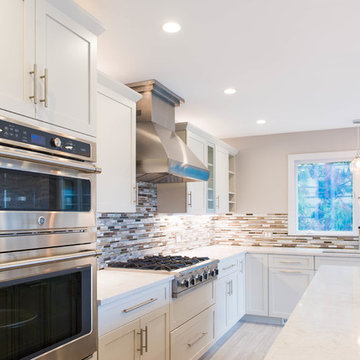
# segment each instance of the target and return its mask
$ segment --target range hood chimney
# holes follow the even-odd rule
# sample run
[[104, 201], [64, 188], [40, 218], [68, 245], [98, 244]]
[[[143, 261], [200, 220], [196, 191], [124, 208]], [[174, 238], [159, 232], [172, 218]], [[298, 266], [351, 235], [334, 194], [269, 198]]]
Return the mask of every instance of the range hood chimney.
[[137, 180], [142, 181], [156, 183], [179, 183], [191, 181], [207, 181], [209, 177], [209, 172], [207, 168], [175, 133], [175, 108], [185, 101], [156, 80], [147, 80], [128, 84], [126, 85], [143, 95], [142, 99], [136, 103], [136, 154]]

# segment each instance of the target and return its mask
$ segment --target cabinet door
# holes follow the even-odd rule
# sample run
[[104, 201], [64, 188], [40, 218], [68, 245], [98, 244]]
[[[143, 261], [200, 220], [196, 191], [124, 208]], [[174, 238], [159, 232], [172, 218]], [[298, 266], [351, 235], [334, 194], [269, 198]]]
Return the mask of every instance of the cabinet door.
[[250, 315], [268, 316], [268, 256], [265, 254], [247, 254], [246, 257], [246, 313]]
[[226, 316], [227, 328], [231, 328], [239, 319], [238, 316], [238, 275], [239, 277], [238, 270], [230, 275], [229, 276], [227, 283], [227, 287], [226, 291], [227, 293], [226, 304]]
[[95, 122], [96, 86], [96, 47], [97, 41], [96, 36], [89, 32], [45, 0], [37, 0], [36, 15], [36, 56], [40, 75], [39, 90], [40, 103], [36, 109], [36, 117], [40, 120], [88, 135], [95, 136], [96, 132]]
[[139, 343], [138, 340], [140, 331], [139, 324], [139, 320], [136, 320], [115, 330], [99, 338], [99, 343], [98, 360], [132, 360], [139, 359], [140, 352], [138, 350]]
[[34, 84], [36, 80], [30, 72], [33, 71], [35, 62], [35, 0], [0, 0], [0, 47], [2, 50], [1, 55], [0, 78], [0, 107], [1, 109], [13, 112], [33, 118], [35, 115], [35, 108], [34, 99], [28, 98], [34, 95]]
[[140, 321], [140, 326], [142, 330], [143, 342], [143, 352], [142, 359], [147, 360], [167, 360], [169, 357], [169, 349], [168, 345], [169, 341], [169, 312], [168, 305], [152, 312], [148, 315], [142, 317]]
[[227, 151], [219, 146], [216, 146], [216, 154], [215, 169], [216, 179], [215, 183], [216, 191], [216, 213], [225, 213], [229, 211], [229, 155]]
[[301, 270], [279, 269], [269, 269], [269, 316], [285, 318], [288, 318], [300, 299], [313, 277], [314, 271], [310, 270]]
[[239, 261], [238, 284], [237, 288], [238, 292], [238, 319], [240, 319], [244, 316], [246, 312], [245, 299], [245, 257], [243, 254], [239, 259]]
[[215, 321], [215, 333], [217, 339], [225, 333], [227, 329], [227, 302], [228, 280], [228, 276], [224, 277], [216, 280], [215, 287], [216, 304]]
[[[194, 214], [202, 214], [206, 213], [206, 198], [205, 194], [206, 190], [206, 182], [199, 181], [197, 182], [191, 182], [187, 183], [187, 194], [188, 198], [187, 213]], [[206, 156], [207, 146], [206, 141], [202, 139], [194, 134], [188, 132], [187, 144], [196, 156], [205, 164], [206, 162]]]
[[136, 209], [136, 198], [135, 194], [136, 180], [135, 170], [136, 164], [135, 146], [136, 138], [136, 133], [135, 104], [115, 94], [103, 87], [99, 86], [98, 97], [98, 105], [97, 154], [98, 163], [103, 172], [97, 176], [97, 211], [102, 212], [134, 212]]

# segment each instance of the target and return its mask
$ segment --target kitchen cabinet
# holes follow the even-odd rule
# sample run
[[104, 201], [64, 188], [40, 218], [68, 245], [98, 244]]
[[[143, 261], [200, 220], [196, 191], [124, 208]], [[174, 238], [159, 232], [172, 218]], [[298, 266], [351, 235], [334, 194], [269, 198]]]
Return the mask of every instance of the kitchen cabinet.
[[314, 272], [313, 270], [276, 269], [270, 267], [269, 272], [269, 316], [283, 318], [287, 319], [295, 307], [313, 278]]
[[224, 148], [217, 144], [216, 149], [215, 171], [216, 177], [215, 181], [216, 195], [216, 212], [221, 214], [229, 212], [229, 152]]
[[137, 199], [136, 178], [136, 103], [141, 97], [141, 95], [122, 84], [115, 82], [102, 73], [98, 74], [97, 108], [98, 115], [97, 118], [98, 125], [97, 134], [97, 162], [102, 171], [97, 178], [97, 212], [135, 212]]
[[169, 316], [168, 305], [156, 310], [118, 328], [104, 335], [99, 338], [99, 360], [118, 360], [121, 353], [121, 360], [132, 360], [137, 359], [142, 360], [167, 360], [169, 356], [168, 344], [169, 342]]
[[130, 360], [139, 359], [137, 340], [138, 334], [140, 330], [139, 321], [134, 321], [130, 323], [125, 325], [124, 325], [108, 334], [107, 334], [99, 338], [99, 347], [98, 356], [99, 360], [119, 360], [119, 355], [121, 352], [121, 359], [126, 360]]
[[211, 306], [187, 322], [170, 333], [170, 360], [182, 360], [199, 359], [202, 354], [204, 354], [213, 343], [215, 338], [214, 335], [214, 326], [215, 306]]
[[246, 257], [246, 313], [250, 315], [269, 316], [268, 305], [268, 255], [264, 254], [247, 254]]
[[35, 0], [1, 0], [0, 5], [0, 46], [3, 50], [1, 56], [0, 79], [0, 105], [1, 109], [17, 113], [31, 118], [35, 118], [35, 108], [34, 99], [30, 98], [34, 93], [34, 74], [29, 73], [34, 70], [35, 60], [35, 49], [34, 45], [35, 33]]
[[245, 259], [243, 254], [238, 256], [222, 259], [219, 264], [219, 276], [216, 282], [216, 338], [219, 338], [227, 331], [239, 320], [245, 315]]
[[40, 100], [36, 110], [36, 119], [91, 136], [96, 136], [96, 115], [95, 111], [96, 97], [96, 62], [97, 40], [96, 35], [89, 31], [51, 4], [46, 0], [37, 0], [36, 13], [36, 58], [39, 70], [38, 92]]
[[315, 259], [315, 270], [318, 270], [321, 265], [326, 265], [347, 266], [360, 266], [360, 258], [348, 257], [343, 257], [339, 256], [333, 257], [320, 256], [316, 256]]
[[0, 77], [0, 97], [2, 109], [86, 135], [94, 137], [96, 133], [95, 113], [96, 95], [96, 59], [97, 37], [104, 30], [100, 24], [73, 1], [39, 0], [3, 0], [0, 5], [1, 29], [0, 43], [5, 49]]
[[[199, 181], [197, 182], [190, 182], [185, 184], [188, 199], [187, 206], [187, 214], [202, 214], [206, 213], [206, 182]], [[203, 163], [207, 164], [207, 145], [206, 141], [199, 136], [194, 133], [187, 132], [187, 139], [186, 143], [193, 152]]]

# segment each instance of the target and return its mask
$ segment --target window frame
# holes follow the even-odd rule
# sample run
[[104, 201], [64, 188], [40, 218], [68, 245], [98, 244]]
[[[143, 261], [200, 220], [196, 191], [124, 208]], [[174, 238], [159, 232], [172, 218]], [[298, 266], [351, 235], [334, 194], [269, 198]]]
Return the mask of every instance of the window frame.
[[339, 151], [337, 152], [326, 152], [316, 153], [296, 154], [288, 155], [288, 234], [291, 235], [316, 236], [358, 236], [359, 232], [358, 228], [359, 224], [359, 205], [357, 199], [359, 199], [359, 193], [354, 189], [359, 189], [359, 175], [353, 174], [353, 231], [325, 231], [303, 230], [298, 230], [298, 178], [296, 175], [296, 165], [300, 163], [329, 162], [346, 161], [350, 161], [356, 156], [356, 151]]

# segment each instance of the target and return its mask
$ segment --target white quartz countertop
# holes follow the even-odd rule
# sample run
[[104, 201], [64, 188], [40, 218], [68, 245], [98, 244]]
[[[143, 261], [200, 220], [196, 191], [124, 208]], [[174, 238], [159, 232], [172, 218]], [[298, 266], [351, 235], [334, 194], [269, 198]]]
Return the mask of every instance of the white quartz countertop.
[[239, 246], [217, 245], [204, 247], [188, 250], [176, 253], [180, 255], [191, 256], [207, 256], [207, 257], [220, 260], [243, 253], [258, 253], [271, 254], [294, 255], [324, 256], [337, 257], [341, 256], [352, 257], [360, 257], [360, 250], [325, 249], [303, 248], [272, 247], [252, 246]]
[[97, 276], [97, 297], [99, 306], [110, 302], [117, 301], [134, 293], [140, 291], [144, 291], [152, 286], [157, 285], [171, 281], [175, 276], [161, 273], [154, 273], [141, 271], [122, 269], [106, 269], [98, 271]]
[[312, 281], [264, 360], [337, 360], [341, 359], [348, 360], [360, 360], [360, 267], [328, 266], [322, 266]]

